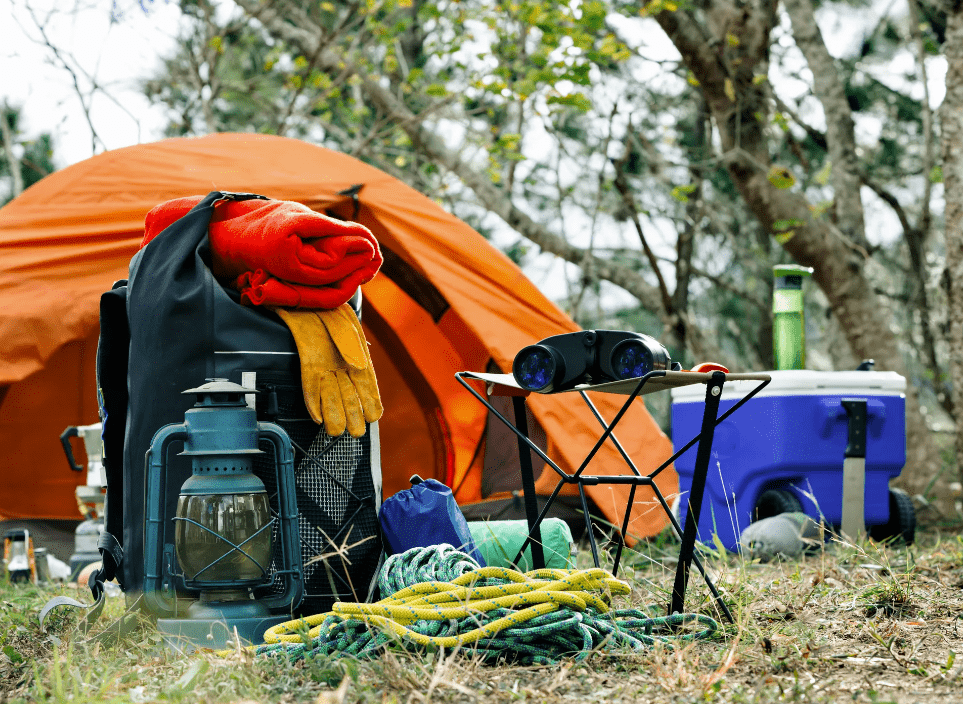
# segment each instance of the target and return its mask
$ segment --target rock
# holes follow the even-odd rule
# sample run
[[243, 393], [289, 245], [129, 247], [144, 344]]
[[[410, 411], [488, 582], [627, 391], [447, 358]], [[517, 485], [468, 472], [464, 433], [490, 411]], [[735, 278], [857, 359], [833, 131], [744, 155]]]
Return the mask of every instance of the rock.
[[806, 548], [820, 545], [822, 541], [822, 530], [815, 521], [804, 513], [795, 512], [779, 514], [750, 524], [740, 536], [740, 545], [743, 552], [751, 557], [766, 561], [779, 557], [788, 558], [797, 558]]

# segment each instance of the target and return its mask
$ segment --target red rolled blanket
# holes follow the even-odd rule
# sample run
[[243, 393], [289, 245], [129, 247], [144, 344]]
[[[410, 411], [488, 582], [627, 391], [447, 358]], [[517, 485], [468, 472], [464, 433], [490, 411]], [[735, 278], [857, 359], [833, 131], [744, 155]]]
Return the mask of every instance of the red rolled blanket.
[[[242, 304], [333, 309], [348, 301], [358, 286], [373, 279], [383, 261], [377, 241], [368, 229], [357, 223], [338, 220], [316, 212], [301, 204], [289, 201], [251, 199], [243, 201], [228, 201], [217, 204], [209, 228], [213, 273], [241, 292]], [[183, 216], [201, 200], [201, 195], [167, 201], [153, 208], [146, 217], [143, 247], [168, 226]]]

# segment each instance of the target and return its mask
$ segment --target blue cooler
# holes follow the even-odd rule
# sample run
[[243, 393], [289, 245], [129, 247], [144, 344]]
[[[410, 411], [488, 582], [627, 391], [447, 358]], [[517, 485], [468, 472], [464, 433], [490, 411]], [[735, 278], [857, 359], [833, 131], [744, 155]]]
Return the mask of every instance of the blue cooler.
[[[890, 517], [889, 480], [899, 475], [906, 459], [905, 406], [905, 379], [894, 372], [854, 371], [828, 372], [795, 370], [770, 372], [773, 381], [716, 428], [698, 531], [698, 540], [712, 546], [714, 533], [728, 550], [737, 551], [739, 533], [755, 519], [754, 512], [760, 496], [779, 496], [793, 504], [796, 499], [806, 514], [836, 526], [840, 525], [844, 452], [847, 442], [848, 417], [840, 402], [844, 398], [867, 398], [865, 517], [867, 528], [887, 523]], [[672, 389], [672, 435], [676, 451], [700, 432], [706, 390], [702, 384]], [[675, 461], [681, 489], [680, 521], [685, 519], [688, 493], [692, 483], [697, 449], [696, 444]], [[735, 380], [724, 385], [719, 414], [723, 414], [760, 382]]]

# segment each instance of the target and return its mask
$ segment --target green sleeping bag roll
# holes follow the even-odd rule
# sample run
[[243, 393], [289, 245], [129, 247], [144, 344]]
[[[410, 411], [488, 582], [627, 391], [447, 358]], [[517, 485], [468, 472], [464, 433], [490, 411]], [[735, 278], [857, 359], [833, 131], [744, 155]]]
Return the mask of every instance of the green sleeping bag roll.
[[[528, 535], [528, 525], [526, 520], [496, 520], [494, 521], [472, 521], [468, 522], [473, 541], [489, 566], [500, 566], [525, 572], [533, 569], [531, 547], [526, 548], [520, 565], [516, 565], [512, 562]], [[546, 518], [540, 525], [546, 568], [571, 569], [576, 567], [576, 548], [569, 525], [559, 518]]]

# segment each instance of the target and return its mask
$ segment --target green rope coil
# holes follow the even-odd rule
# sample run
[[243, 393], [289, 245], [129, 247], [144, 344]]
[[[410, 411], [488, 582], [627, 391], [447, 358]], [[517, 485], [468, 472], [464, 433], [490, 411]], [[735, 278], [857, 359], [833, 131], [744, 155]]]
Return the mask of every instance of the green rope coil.
[[448, 543], [422, 548], [416, 547], [401, 553], [394, 554], [386, 559], [378, 578], [378, 587], [382, 595], [391, 595], [415, 584], [426, 582], [450, 582], [464, 574], [480, 568], [478, 562], [468, 555], [457, 550]]
[[[552, 664], [567, 656], [580, 661], [596, 650], [628, 650], [637, 652], [657, 642], [671, 643], [709, 638], [719, 625], [709, 616], [693, 614], [653, 617], [638, 609], [609, 610], [611, 596], [629, 593], [628, 585], [601, 570], [537, 570], [524, 574], [503, 568], [482, 568], [469, 556], [447, 545], [413, 549], [388, 559], [378, 579], [383, 593], [392, 595], [374, 604], [336, 603], [331, 612], [279, 624], [265, 633], [265, 645], [257, 646], [254, 653], [297, 658], [323, 656], [374, 658], [390, 647], [411, 650], [461, 647], [491, 662], [505, 659], [522, 664]], [[702, 630], [680, 630], [696, 623]]]

